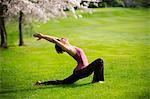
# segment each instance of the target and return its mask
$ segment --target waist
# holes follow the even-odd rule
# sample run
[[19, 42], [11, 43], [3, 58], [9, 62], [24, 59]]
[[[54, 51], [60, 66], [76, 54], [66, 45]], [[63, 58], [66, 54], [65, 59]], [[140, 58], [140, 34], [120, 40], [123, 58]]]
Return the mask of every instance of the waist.
[[88, 64], [78, 64], [75, 69], [75, 71], [82, 69], [88, 66]]

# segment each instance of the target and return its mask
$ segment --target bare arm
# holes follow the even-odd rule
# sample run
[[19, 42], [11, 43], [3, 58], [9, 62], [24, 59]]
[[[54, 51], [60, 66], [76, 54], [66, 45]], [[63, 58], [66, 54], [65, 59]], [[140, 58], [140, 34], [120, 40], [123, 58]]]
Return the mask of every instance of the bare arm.
[[75, 53], [74, 49], [73, 51], [71, 47], [71, 46], [66, 45], [61, 42], [58, 40], [59, 38], [52, 36], [45, 35], [38, 33], [34, 34], [33, 36], [38, 38], [38, 40], [43, 39], [44, 39], [50, 42], [57, 44], [59, 46], [65, 51], [71, 54], [72, 55], [76, 54]]
[[57, 44], [59, 46], [65, 51], [72, 56], [74, 56], [76, 53], [76, 51], [74, 47], [70, 45], [66, 45], [59, 41], [55, 39], [54, 40], [55, 44]]
[[57, 39], [55, 40], [59, 39], [59, 38], [52, 36], [44, 35], [40, 33], [36, 33], [32, 36], [39, 38], [36, 40], [44, 39], [50, 42], [54, 43], [54, 39]]

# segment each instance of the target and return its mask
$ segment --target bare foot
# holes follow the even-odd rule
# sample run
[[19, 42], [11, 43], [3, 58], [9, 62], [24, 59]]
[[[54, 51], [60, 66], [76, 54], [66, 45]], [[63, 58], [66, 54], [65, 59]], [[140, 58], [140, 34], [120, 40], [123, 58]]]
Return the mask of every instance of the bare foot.
[[41, 81], [37, 81], [34, 85], [37, 86], [41, 85]]
[[104, 81], [92, 81], [92, 83], [104, 83]]

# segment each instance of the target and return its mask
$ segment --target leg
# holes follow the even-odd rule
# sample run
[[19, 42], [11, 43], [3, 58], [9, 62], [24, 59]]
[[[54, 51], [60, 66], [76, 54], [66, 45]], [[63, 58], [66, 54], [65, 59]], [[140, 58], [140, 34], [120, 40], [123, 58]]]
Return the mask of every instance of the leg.
[[65, 84], [69, 84], [73, 83], [79, 79], [75, 76], [77, 75], [72, 74], [72, 75], [63, 80], [52, 80], [41, 82], [38, 83], [37, 81], [37, 85], [54, 85]]
[[79, 77], [79, 79], [87, 77], [92, 74], [93, 70], [94, 71], [94, 75], [92, 83], [93, 82], [104, 81], [104, 74], [103, 69], [104, 71], [103, 60], [99, 58], [97, 59], [87, 66], [87, 67], [80, 70], [74, 72], [75, 75], [76, 73], [77, 77], [78, 79]]
[[70, 84], [75, 82], [80, 79], [87, 77], [92, 74], [93, 70], [94, 71], [94, 75], [92, 83], [93, 82], [105, 81], [104, 80], [104, 71], [103, 60], [99, 58], [97, 59], [87, 66], [87, 67], [77, 71], [73, 71], [75, 72], [70, 76], [63, 80], [52, 80], [39, 83], [40, 86], [40, 84], [49, 85], [53, 85], [66, 84]]
[[104, 69], [103, 60], [101, 59], [97, 59], [96, 62], [95, 66], [96, 65], [95, 67], [93, 81], [92, 82], [104, 81]]
[[48, 81], [40, 82], [39, 85], [55, 85], [62, 84], [62, 80], [50, 80]]
[[77, 75], [73, 73], [72, 75], [68, 77], [63, 80], [63, 84], [71, 84], [75, 82], [80, 79]]

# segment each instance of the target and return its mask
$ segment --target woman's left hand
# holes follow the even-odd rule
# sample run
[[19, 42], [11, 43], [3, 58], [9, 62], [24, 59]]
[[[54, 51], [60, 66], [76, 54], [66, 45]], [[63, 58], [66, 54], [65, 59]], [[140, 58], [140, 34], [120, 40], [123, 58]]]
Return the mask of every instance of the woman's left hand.
[[33, 35], [33, 36], [39, 38], [37, 40], [43, 39], [42, 38], [42, 34], [40, 33], [36, 33], [34, 34]]

